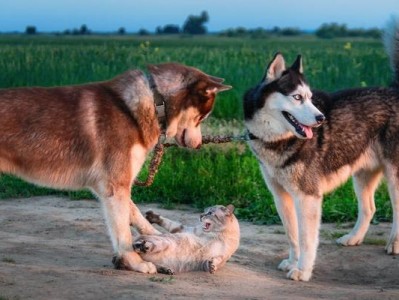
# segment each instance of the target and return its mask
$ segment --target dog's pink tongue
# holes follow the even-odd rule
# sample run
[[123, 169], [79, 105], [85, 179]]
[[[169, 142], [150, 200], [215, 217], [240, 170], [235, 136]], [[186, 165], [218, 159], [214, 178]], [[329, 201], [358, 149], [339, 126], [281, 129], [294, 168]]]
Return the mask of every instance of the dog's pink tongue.
[[312, 128], [307, 126], [303, 126], [307, 139], [311, 139], [313, 137], [313, 133]]

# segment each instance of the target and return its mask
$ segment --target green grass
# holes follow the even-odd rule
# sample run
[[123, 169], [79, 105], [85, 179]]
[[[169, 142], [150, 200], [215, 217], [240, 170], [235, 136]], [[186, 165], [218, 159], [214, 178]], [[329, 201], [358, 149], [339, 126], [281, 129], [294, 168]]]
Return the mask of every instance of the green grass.
[[[282, 51], [289, 65], [299, 53], [303, 55], [305, 73], [312, 87], [329, 91], [360, 86], [388, 85], [391, 78], [387, 57], [380, 42], [375, 40], [319, 40], [314, 38], [246, 39], [171, 37], [165, 38], [147, 37], [143, 38], [125, 37], [52, 37], [0, 36], [0, 88], [23, 86], [51, 86], [81, 83], [108, 79], [130, 68], [145, 68], [146, 64], [170, 61], [176, 61], [197, 67], [212, 75], [226, 78], [226, 83], [233, 85], [234, 89], [219, 94], [210, 124], [211, 132], [216, 133], [232, 130], [236, 133], [242, 132], [242, 97], [246, 89], [254, 85], [260, 80], [265, 67], [276, 51]], [[242, 144], [231, 146], [205, 146], [199, 151], [190, 151], [182, 149], [167, 149], [163, 162], [152, 186], [148, 188], [133, 187], [133, 197], [136, 202], [157, 201], [170, 208], [182, 203], [200, 208], [217, 203], [225, 204], [232, 203], [237, 207], [237, 213], [240, 218], [260, 223], [274, 223], [279, 222], [271, 195], [266, 188], [260, 173], [258, 163], [246, 146]], [[349, 183], [327, 196], [324, 205], [323, 220], [330, 222], [354, 221], [357, 214], [357, 205], [351, 183]], [[92, 198], [91, 193], [84, 191], [74, 192], [56, 191], [35, 187], [13, 177], [3, 175], [0, 179], [0, 198], [25, 197], [50, 194], [68, 196], [73, 199]], [[390, 220], [392, 214], [386, 188], [383, 183], [376, 196], [377, 206], [376, 220]]]
[[155, 276], [153, 276], [148, 279], [152, 282], [153, 282], [165, 284], [170, 284], [175, 282], [175, 278], [173, 276], [163, 277]]
[[15, 264], [16, 262], [14, 259], [5, 257], [6, 258], [4, 258], [0, 261], [7, 263]]

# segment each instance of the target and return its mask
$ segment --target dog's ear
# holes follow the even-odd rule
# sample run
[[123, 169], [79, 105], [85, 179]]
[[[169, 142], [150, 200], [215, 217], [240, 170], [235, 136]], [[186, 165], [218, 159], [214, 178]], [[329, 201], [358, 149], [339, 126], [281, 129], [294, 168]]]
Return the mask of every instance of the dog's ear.
[[165, 96], [171, 95], [177, 92], [187, 85], [189, 78], [186, 78], [189, 72], [181, 65], [173, 63], [163, 63], [165, 64], [149, 65], [147, 67], [156, 86], [159, 93]]
[[301, 74], [303, 74], [303, 70], [302, 59], [301, 55], [298, 55], [294, 63], [292, 64], [291, 69], [292, 69], [300, 73]]
[[[207, 81], [206, 94], [216, 93], [228, 90], [232, 88], [232, 86], [223, 84], [221, 82], [217, 82], [213, 80], [214, 78], [213, 76], [209, 76], [209, 81]], [[224, 79], [220, 79], [222, 78], [218, 79], [224, 81]]]
[[200, 81], [204, 83], [204, 92], [207, 94], [221, 92], [232, 88], [231, 86], [222, 84], [224, 79], [206, 74], [195, 68], [176, 63], [163, 63], [165, 64], [149, 65], [148, 69], [158, 90], [162, 95], [169, 96], [174, 94], [186, 88], [191, 84]]
[[215, 76], [208, 75], [209, 78], [213, 81], [220, 83], [224, 82], [225, 79], [224, 78], [220, 78]]
[[206, 74], [195, 68], [175, 63], [163, 63], [165, 64], [151, 65], [147, 66], [149, 71], [159, 92], [165, 96], [172, 95], [179, 91], [184, 89], [191, 84], [198, 81], [205, 81], [206, 93], [215, 93], [231, 89], [231, 86], [222, 84], [224, 79]]
[[281, 53], [277, 52], [271, 62], [269, 64], [263, 77], [262, 82], [268, 83], [275, 80], [280, 78], [284, 70], [286, 70], [285, 63], [285, 61]]

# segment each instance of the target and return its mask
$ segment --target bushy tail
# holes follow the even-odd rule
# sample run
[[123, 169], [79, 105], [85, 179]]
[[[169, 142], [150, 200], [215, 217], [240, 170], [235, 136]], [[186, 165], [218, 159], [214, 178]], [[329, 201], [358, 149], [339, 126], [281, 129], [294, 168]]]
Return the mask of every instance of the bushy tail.
[[389, 57], [391, 66], [393, 73], [394, 78], [393, 79], [393, 86], [399, 87], [399, 18], [397, 15], [395, 18], [393, 15], [387, 24], [384, 34], [384, 43], [386, 51]]

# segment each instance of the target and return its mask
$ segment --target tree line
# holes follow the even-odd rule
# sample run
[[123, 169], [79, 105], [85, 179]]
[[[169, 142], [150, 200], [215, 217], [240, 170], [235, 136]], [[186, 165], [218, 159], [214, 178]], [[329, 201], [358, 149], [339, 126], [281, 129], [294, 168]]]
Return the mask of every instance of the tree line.
[[[328, 39], [340, 37], [355, 37], [376, 38], [380, 38], [382, 34], [381, 30], [377, 28], [365, 29], [349, 29], [345, 24], [329, 23], [330, 24], [325, 23], [313, 32], [307, 32], [295, 27], [291, 27], [281, 28], [277, 26], [271, 29], [260, 28], [250, 29], [242, 27], [232, 28], [219, 32], [218, 35], [226, 37], [241, 37], [262, 38], [270, 36], [297, 36], [310, 33], [315, 34], [318, 38]], [[208, 33], [207, 27], [205, 25], [209, 20], [209, 16], [206, 10], [197, 15], [189, 15], [182, 26], [174, 24], [169, 24], [162, 26], [158, 26], [155, 31], [155, 34], [160, 35], [187, 34], [190, 35], [204, 35]], [[62, 32], [56, 33], [63, 35], [88, 35], [94, 33], [85, 25], [81, 25], [80, 29], [68, 29]], [[25, 34], [33, 35], [38, 33], [36, 27], [31, 25], [26, 27]], [[127, 33], [125, 27], [121, 27], [113, 34], [123, 35]], [[136, 34], [141, 35], [150, 35], [151, 33], [142, 27]]]

